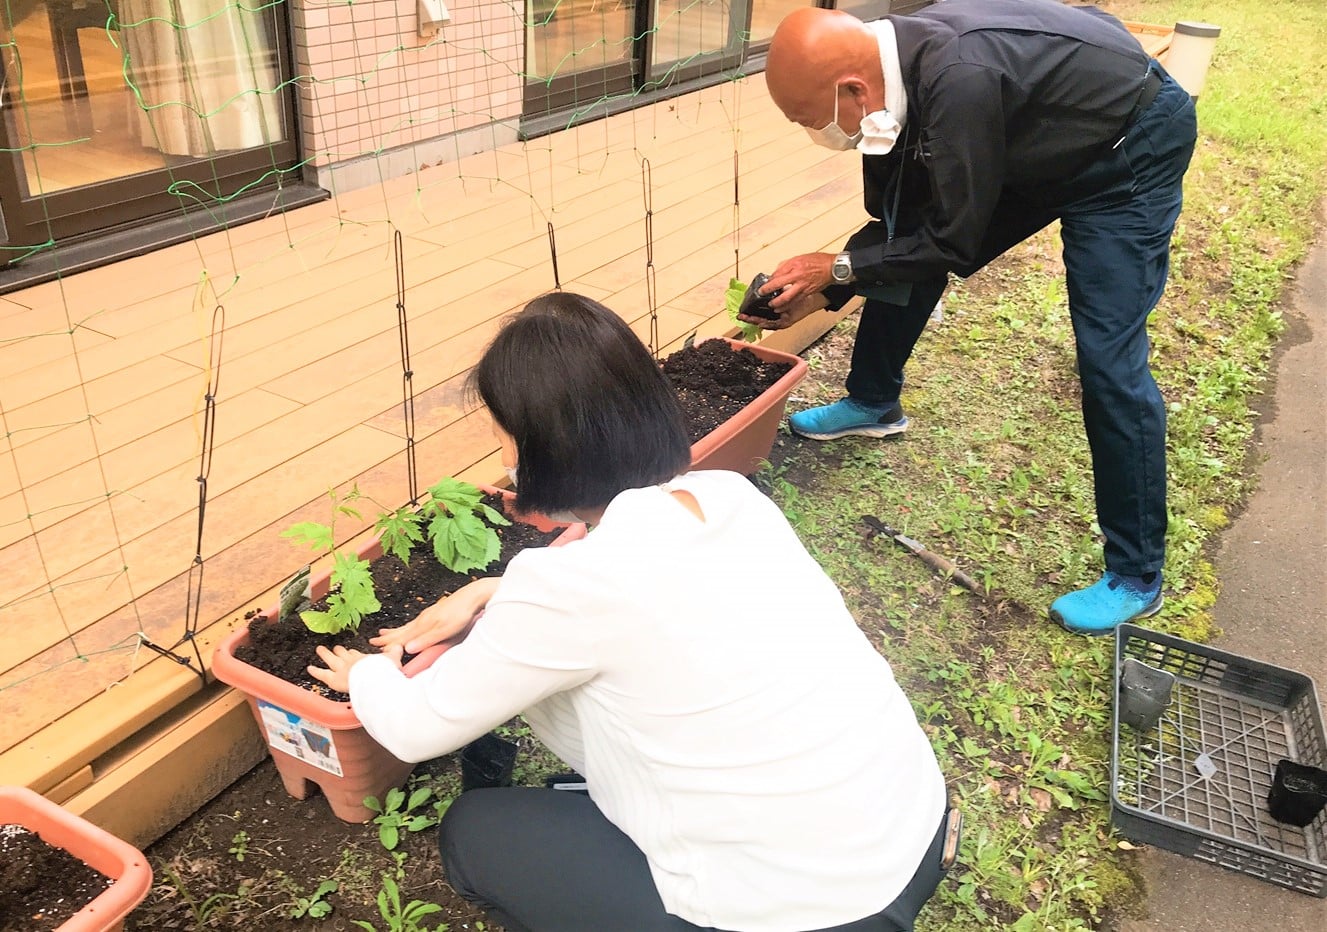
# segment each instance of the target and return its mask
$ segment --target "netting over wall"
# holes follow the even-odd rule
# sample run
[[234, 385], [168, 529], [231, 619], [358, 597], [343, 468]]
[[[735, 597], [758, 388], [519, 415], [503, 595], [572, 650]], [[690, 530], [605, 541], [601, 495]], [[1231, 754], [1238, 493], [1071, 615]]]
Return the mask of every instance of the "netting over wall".
[[[492, 449], [485, 424], [461, 396], [460, 379], [503, 315], [540, 292], [569, 282], [625, 313], [646, 339], [673, 339], [721, 310], [714, 288], [737, 270], [741, 225], [739, 181], [755, 170], [774, 196], [782, 149], [741, 163], [744, 80], [732, 69], [715, 88], [527, 142], [515, 141], [523, 106], [586, 73], [603, 87], [563, 114], [642, 90], [612, 90], [601, 74], [643, 46], [634, 6], [602, 0], [452, 2], [441, 30], [421, 38], [413, 1], [249, 2], [210, 0], [5, 0], [5, 103], [8, 148], [37, 236], [3, 246], [7, 259], [20, 262], [53, 249], [67, 210], [109, 183], [136, 197], [166, 197], [168, 211], [211, 210], [311, 172], [335, 196], [323, 204], [197, 237], [181, 245], [0, 296], [0, 629], [9, 648], [0, 669], [1, 752], [152, 662], [204, 666], [192, 635], [241, 612], [304, 560], [276, 534], [294, 520], [322, 517], [325, 490], [355, 482], [387, 508], [404, 503], [414, 488], [407, 448], [418, 455], [423, 482], [471, 465]], [[713, 48], [745, 40], [746, 17], [715, 1], [657, 3], [649, 36], [660, 75], [695, 67]], [[658, 232], [664, 257], [708, 254], [661, 273], [648, 213], [676, 218]], [[765, 18], [794, 3], [755, 4]], [[762, 116], [771, 141], [788, 135]]]

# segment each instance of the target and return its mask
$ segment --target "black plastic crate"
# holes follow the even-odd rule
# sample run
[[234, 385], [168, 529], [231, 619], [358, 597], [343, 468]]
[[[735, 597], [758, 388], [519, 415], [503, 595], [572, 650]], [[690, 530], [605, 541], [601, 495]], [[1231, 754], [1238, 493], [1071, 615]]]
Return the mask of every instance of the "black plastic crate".
[[1327, 897], [1327, 811], [1303, 829], [1275, 821], [1267, 812], [1267, 800], [1277, 760], [1283, 758], [1327, 769], [1327, 743], [1314, 683], [1305, 675], [1125, 623], [1116, 630], [1115, 682], [1127, 657], [1176, 675], [1171, 702], [1157, 726], [1141, 733], [1120, 724], [1117, 699], [1112, 724], [1111, 798], [1112, 824], [1124, 837], [1202, 860], [1319, 897]]

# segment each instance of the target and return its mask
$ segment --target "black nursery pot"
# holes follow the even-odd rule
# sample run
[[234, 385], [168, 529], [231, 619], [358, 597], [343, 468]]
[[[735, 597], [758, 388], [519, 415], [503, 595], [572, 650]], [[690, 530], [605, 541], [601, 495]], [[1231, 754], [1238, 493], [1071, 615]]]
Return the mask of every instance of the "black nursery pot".
[[1147, 731], [1157, 725], [1166, 707], [1170, 704], [1175, 676], [1168, 672], [1151, 667], [1132, 658], [1127, 658], [1123, 663], [1120, 675], [1118, 695], [1120, 721], [1139, 731]]
[[1268, 811], [1277, 821], [1304, 828], [1312, 822], [1327, 804], [1327, 770], [1282, 759], [1276, 765], [1272, 787], [1268, 797]]
[[517, 745], [489, 732], [464, 747], [461, 756], [462, 793], [472, 789], [509, 786], [518, 749]]

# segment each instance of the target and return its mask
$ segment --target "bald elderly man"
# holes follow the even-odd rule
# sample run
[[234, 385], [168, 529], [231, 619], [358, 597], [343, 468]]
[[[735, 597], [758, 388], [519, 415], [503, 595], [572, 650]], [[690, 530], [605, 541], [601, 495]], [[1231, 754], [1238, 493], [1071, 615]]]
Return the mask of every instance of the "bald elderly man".
[[765, 71], [770, 96], [783, 113], [823, 147], [862, 152], [865, 205], [873, 219], [849, 239], [842, 252], [799, 255], [777, 266], [764, 290], [787, 289], [771, 302], [780, 319], [750, 322], [778, 330], [823, 306], [840, 307], [855, 293], [865, 297], [843, 400], [791, 415], [792, 431], [814, 440], [899, 435], [909, 426], [899, 402], [906, 363], [952, 272], [965, 277], [1057, 219], [1061, 222], [1064, 262], [1106, 567], [1100, 582], [1054, 600], [1050, 616], [1071, 631], [1098, 636], [1160, 609], [1166, 523], [1165, 407], [1148, 365], [1147, 319], [1167, 280], [1170, 238], [1181, 207], [1181, 183], [1196, 141], [1194, 104], [1116, 19], [1089, 8], [1071, 8], [1049, 0], [947, 0], [915, 14], [866, 23], [837, 10], [801, 9], [785, 17], [772, 38]]

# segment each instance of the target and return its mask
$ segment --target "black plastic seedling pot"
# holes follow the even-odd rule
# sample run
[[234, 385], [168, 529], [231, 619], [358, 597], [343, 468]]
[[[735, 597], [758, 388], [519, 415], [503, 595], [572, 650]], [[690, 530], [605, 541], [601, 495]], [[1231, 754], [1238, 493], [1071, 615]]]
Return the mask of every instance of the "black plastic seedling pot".
[[1121, 666], [1118, 703], [1120, 721], [1139, 731], [1146, 731], [1155, 727], [1171, 700], [1175, 676], [1168, 672], [1151, 667], [1132, 658], [1126, 658]]
[[489, 732], [467, 745], [461, 755], [462, 792], [473, 789], [501, 787], [510, 785], [518, 746]]
[[1272, 787], [1268, 797], [1268, 812], [1278, 821], [1299, 827], [1308, 826], [1327, 805], [1327, 770], [1294, 762], [1286, 759], [1280, 759], [1276, 764]]

